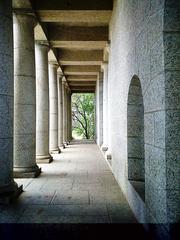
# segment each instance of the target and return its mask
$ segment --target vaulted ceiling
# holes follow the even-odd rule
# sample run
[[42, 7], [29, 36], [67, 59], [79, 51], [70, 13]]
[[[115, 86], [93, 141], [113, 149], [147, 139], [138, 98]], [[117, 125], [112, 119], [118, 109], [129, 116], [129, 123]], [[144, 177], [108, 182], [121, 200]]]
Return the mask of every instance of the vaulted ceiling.
[[51, 46], [55, 50], [58, 61], [69, 85], [73, 93], [74, 92], [94, 92], [97, 76], [101, 69], [101, 64], [103, 61], [104, 50], [108, 43], [109, 37], [109, 24], [112, 12], [113, 4], [113, 0], [42, 0], [44, 1], [36, 0], [30, 0], [32, 7], [44, 31]]

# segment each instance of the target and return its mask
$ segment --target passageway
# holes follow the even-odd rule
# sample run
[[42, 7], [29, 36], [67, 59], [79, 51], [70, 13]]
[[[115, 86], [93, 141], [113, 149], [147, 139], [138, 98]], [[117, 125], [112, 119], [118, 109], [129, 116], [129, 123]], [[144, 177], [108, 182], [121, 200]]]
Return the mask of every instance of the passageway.
[[24, 191], [13, 205], [8, 208], [4, 207], [1, 215], [0, 216], [0, 222], [19, 223], [136, 223], [135, 218], [117, 183], [112, 174], [97, 145], [91, 141], [85, 140], [83, 141], [77, 141], [73, 142], [64, 149], [61, 154], [54, 155], [54, 161], [50, 164], [39, 164], [43, 172], [39, 178], [31, 179], [16, 179], [16, 181], [24, 186]]

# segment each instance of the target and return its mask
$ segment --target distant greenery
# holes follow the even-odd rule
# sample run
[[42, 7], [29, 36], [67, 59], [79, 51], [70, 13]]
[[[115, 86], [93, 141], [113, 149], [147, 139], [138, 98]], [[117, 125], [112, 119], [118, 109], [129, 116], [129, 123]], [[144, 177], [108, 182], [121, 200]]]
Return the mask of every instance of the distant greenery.
[[94, 139], [95, 133], [95, 117], [94, 98], [94, 94], [82, 93], [77, 93], [72, 95], [72, 113], [73, 125], [72, 123], [73, 129], [73, 135], [78, 137], [79, 138]]

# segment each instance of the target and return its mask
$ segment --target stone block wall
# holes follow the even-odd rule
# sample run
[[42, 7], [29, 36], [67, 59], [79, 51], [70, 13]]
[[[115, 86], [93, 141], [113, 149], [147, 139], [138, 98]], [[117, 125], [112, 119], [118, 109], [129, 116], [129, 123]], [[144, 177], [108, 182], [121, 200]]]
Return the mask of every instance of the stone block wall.
[[[179, 166], [178, 160], [179, 152], [179, 108], [179, 72], [180, 68], [179, 45], [179, 30], [180, 24], [176, 24], [179, 20], [177, 12], [177, 8], [179, 8], [179, 1], [169, 0], [114, 0], [114, 7], [110, 27], [110, 50], [108, 72], [108, 80], [110, 88], [109, 95], [109, 112], [111, 116], [109, 125], [111, 130], [109, 134], [112, 157], [112, 170], [139, 222], [160, 223], [176, 222], [177, 218]], [[144, 138], [145, 160], [145, 203], [141, 198], [128, 180], [127, 127], [127, 106], [129, 89], [130, 83], [134, 75], [138, 77], [141, 83], [144, 106]]]
[[166, 107], [165, 120], [165, 129], [166, 163], [166, 170], [167, 176], [166, 180], [167, 200], [167, 217], [169, 222], [171, 223], [176, 221], [177, 223], [180, 219], [180, 207], [179, 209], [180, 201], [180, 140], [180, 1], [171, 0], [165, 2], [164, 13], [164, 51], [165, 85], [165, 103]]

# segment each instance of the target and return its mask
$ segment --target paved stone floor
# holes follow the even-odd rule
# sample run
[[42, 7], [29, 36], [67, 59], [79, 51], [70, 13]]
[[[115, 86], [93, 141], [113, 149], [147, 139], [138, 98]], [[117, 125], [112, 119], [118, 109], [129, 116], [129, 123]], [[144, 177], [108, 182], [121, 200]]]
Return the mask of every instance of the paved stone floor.
[[54, 155], [54, 161], [50, 164], [39, 164], [43, 171], [41, 176], [35, 179], [16, 179], [18, 184], [23, 184], [24, 191], [20, 196], [16, 202], [9, 207], [1, 207], [0, 218], [0, 223], [136, 223], [135, 218], [129, 206], [99, 149], [97, 145], [91, 142], [73, 142], [58, 155]]

